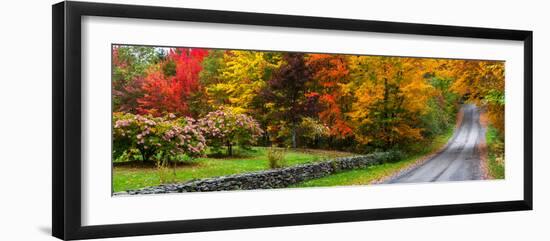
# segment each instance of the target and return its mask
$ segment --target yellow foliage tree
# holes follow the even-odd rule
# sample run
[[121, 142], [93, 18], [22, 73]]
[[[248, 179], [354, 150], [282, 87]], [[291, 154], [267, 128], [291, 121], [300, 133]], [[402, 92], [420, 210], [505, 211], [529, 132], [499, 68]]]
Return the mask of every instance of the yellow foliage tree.
[[280, 54], [271, 52], [231, 50], [224, 53], [221, 66], [218, 70], [218, 82], [207, 86], [207, 93], [211, 98], [210, 103], [216, 107], [223, 106], [231, 109], [237, 113], [246, 113], [250, 110], [252, 101], [261, 89], [265, 87], [265, 83], [268, 79], [272, 70], [278, 68], [282, 63]]
[[505, 83], [504, 61], [496, 61], [447, 60], [441, 67], [441, 74], [445, 74], [455, 78], [453, 85], [451, 90], [461, 95], [467, 100], [472, 102], [479, 106], [484, 107], [487, 112], [490, 123], [504, 135], [504, 123], [505, 97], [504, 93]]
[[357, 100], [353, 103], [352, 110], [348, 114], [355, 123], [356, 128], [355, 133], [357, 140], [363, 144], [370, 144], [384, 148], [390, 147], [407, 140], [417, 140], [422, 139], [421, 130], [419, 126], [419, 116], [427, 111], [427, 102], [433, 94], [434, 88], [426, 81], [425, 74], [433, 70], [434, 63], [428, 59], [369, 56], [350, 56], [350, 69], [353, 80], [344, 88], [348, 92], [353, 92]]

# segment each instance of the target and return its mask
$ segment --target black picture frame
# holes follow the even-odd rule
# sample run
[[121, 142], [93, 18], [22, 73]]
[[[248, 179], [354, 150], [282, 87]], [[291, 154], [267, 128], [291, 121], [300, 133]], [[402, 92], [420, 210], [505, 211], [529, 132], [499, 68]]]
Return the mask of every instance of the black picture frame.
[[[407, 23], [283, 15], [160, 7], [81, 2], [61, 2], [52, 6], [53, 26], [52, 40], [53, 84], [52, 156], [53, 164], [52, 235], [61, 239], [81, 239], [192, 232], [267, 227], [390, 219], [466, 214], [526, 210], [532, 210], [533, 199], [532, 178], [532, 112], [533, 101], [532, 92], [533, 54], [532, 31], [496, 29]], [[523, 199], [497, 202], [472, 203], [410, 207], [290, 214], [187, 220], [91, 226], [82, 226], [81, 221], [81, 97], [81, 16], [95, 16], [184, 21], [307, 28], [317, 29], [363, 31], [369, 32], [474, 38], [523, 41], [524, 45], [524, 189]]]

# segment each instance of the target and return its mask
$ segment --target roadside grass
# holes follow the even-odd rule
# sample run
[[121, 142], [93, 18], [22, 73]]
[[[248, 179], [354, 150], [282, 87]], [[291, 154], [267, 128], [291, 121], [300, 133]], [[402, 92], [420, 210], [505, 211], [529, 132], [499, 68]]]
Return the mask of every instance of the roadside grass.
[[418, 143], [418, 151], [413, 154], [408, 155], [400, 161], [392, 163], [386, 163], [369, 167], [364, 169], [345, 171], [321, 178], [310, 180], [290, 186], [294, 188], [311, 187], [349, 186], [350, 185], [365, 185], [377, 180], [393, 175], [396, 172], [413, 164], [420, 158], [439, 150], [446, 144], [453, 134], [453, 128], [449, 128], [444, 134], [436, 137], [433, 141], [424, 143]]
[[486, 132], [486, 140], [488, 152], [488, 163], [489, 175], [494, 179], [505, 179], [504, 149], [504, 144], [499, 135], [498, 131], [493, 127], [489, 125]]
[[[166, 180], [165, 176], [169, 175], [170, 182], [183, 182], [196, 179], [258, 171], [270, 169], [267, 154], [268, 148], [262, 147], [253, 147], [252, 149], [246, 150], [235, 148], [235, 157], [211, 158], [213, 157], [199, 158], [189, 161], [180, 163], [176, 166], [170, 166], [164, 170], [160, 171], [153, 165], [145, 165], [141, 162], [118, 163], [114, 163], [113, 172], [113, 191], [116, 192], [152, 186], [161, 184], [161, 180]], [[285, 151], [284, 162], [286, 166], [291, 166], [305, 163], [322, 161], [331, 158], [355, 155], [352, 153], [322, 150], [304, 149], [290, 149]]]

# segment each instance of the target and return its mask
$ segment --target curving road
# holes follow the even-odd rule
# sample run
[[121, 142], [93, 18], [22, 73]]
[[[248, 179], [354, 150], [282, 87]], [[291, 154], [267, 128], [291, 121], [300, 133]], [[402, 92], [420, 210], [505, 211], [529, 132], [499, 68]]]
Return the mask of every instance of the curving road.
[[478, 108], [474, 105], [464, 105], [462, 108], [464, 114], [460, 127], [456, 129], [453, 136], [441, 152], [432, 157], [421, 165], [406, 172], [386, 182], [387, 183], [404, 183], [427, 182], [451, 181], [474, 180], [482, 179], [482, 172], [480, 166], [481, 160], [476, 148], [477, 144], [485, 138], [484, 131], [479, 122], [479, 113]]

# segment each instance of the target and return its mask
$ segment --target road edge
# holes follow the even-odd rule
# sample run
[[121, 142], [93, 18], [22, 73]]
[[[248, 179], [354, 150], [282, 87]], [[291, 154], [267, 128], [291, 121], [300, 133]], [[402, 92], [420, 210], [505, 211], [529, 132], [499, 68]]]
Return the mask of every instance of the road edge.
[[485, 137], [486, 135], [488, 124], [488, 119], [487, 114], [484, 108], [480, 108], [480, 122], [479, 120], [481, 127], [481, 135], [476, 146], [476, 150], [479, 154], [480, 158], [480, 168], [482, 172], [481, 174], [482, 174], [481, 178], [484, 180], [494, 179], [489, 170], [489, 165], [488, 150], [487, 141]]

